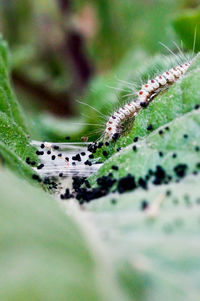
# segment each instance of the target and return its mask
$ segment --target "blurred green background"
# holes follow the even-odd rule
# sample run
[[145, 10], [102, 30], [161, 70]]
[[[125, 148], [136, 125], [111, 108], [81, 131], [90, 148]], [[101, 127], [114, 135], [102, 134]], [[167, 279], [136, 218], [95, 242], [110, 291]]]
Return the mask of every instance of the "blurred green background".
[[[85, 106], [78, 104], [77, 99], [94, 107], [107, 115], [116, 103], [126, 100], [122, 97], [121, 88], [130, 93], [130, 88], [122, 84], [119, 79], [133, 81], [138, 78], [138, 74], [145, 65], [153, 62], [152, 57], [159, 53], [167, 52], [158, 42], [164, 43], [176, 52], [174, 41], [180, 45], [182, 40], [185, 51], [192, 49], [195, 29], [200, 23], [200, 11], [198, 7], [199, 1], [195, 0], [109, 0], [98, 0], [94, 1], [88, 0], [0, 0], [0, 30], [10, 45], [12, 56], [10, 62], [12, 73], [12, 78], [19, 100], [25, 111], [33, 139], [63, 141], [66, 135], [70, 135], [73, 141], [85, 135], [92, 139], [98, 137], [104, 124], [97, 112]], [[197, 33], [196, 51], [200, 48], [200, 29]], [[90, 123], [101, 124], [96, 126], [83, 125], [83, 123]]]

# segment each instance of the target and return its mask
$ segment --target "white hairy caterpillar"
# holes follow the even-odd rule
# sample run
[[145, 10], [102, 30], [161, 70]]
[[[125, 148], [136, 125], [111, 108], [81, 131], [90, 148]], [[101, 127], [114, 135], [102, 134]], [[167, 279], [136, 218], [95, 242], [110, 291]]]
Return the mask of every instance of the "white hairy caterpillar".
[[[88, 176], [99, 169], [102, 164], [95, 164], [95, 162], [90, 166], [84, 164], [89, 159], [90, 152], [88, 152], [87, 147], [89, 143], [73, 143], [42, 143], [44, 148], [42, 149], [44, 153], [40, 158], [40, 163], [42, 163], [42, 168], [37, 170], [38, 173], [43, 176], [48, 176], [52, 175], [57, 176], [61, 173], [63, 177], [71, 175], [82, 176]], [[143, 107], [146, 107], [153, 97], [157, 95], [161, 91], [166, 89], [183, 76], [193, 61], [190, 59], [187, 63], [181, 64], [176, 67], [170, 69], [150, 80], [145, 84], [142, 85], [141, 90], [138, 91], [136, 100], [131, 101], [113, 113], [106, 124], [106, 128], [104, 134], [104, 139], [108, 141], [114, 139], [121, 134], [123, 122], [130, 118], [134, 118]], [[85, 156], [79, 161], [73, 162], [73, 157], [85, 151]], [[33, 142], [33, 145], [40, 146], [42, 142]], [[51, 155], [47, 155], [49, 150], [50, 150]], [[54, 149], [55, 145], [60, 149]], [[66, 160], [66, 155], [68, 156], [68, 160]], [[52, 155], [54, 159], [52, 162]]]
[[128, 103], [116, 111], [112, 115], [108, 120], [104, 133], [104, 140], [111, 140], [117, 137], [121, 134], [122, 129], [121, 128], [122, 123], [129, 118], [134, 118], [143, 107], [146, 107], [153, 97], [157, 95], [161, 91], [166, 89], [174, 83], [185, 74], [190, 65], [192, 61], [188, 61], [187, 63], [181, 64], [173, 68], [150, 80], [145, 84], [142, 85], [141, 89], [137, 93], [137, 98]]
[[[107, 119], [106, 124], [106, 128], [104, 123], [105, 130], [97, 142], [93, 143], [95, 148], [98, 148], [100, 144], [103, 145], [102, 139], [107, 143], [106, 141], [110, 141], [115, 140], [123, 133], [126, 123], [129, 119], [133, 119], [143, 107], [146, 107], [151, 100], [162, 91], [167, 89], [183, 76], [188, 69], [192, 62], [193, 55], [188, 59], [176, 44], [179, 51], [178, 56], [165, 46], [171, 54], [173, 54], [176, 60], [175, 64], [170, 61], [170, 66], [168, 64], [165, 69], [161, 66], [162, 70], [156, 73], [162, 75], [158, 75], [141, 85], [136, 94], [137, 96], [126, 104], [114, 112], [108, 120], [104, 114], [96, 108], [86, 103], [78, 102], [92, 109], [99, 114], [101, 118]], [[99, 160], [94, 158], [93, 153], [88, 147], [89, 143], [85, 143], [81, 144], [77, 142], [73, 143], [46, 143], [42, 143], [43, 147], [42, 149], [44, 154], [40, 159], [41, 165], [37, 167], [37, 171], [42, 177], [47, 176], [64, 177], [75, 176], [87, 177], [97, 171], [102, 164], [97, 164]], [[122, 80], [121, 81], [130, 85], [131, 85], [131, 93], [126, 95], [133, 95], [134, 84], [126, 82]], [[99, 126], [99, 123], [95, 124], [87, 123], [87, 125]], [[32, 143], [38, 147], [42, 142]], [[170, 69], [162, 73], [162, 71], [168, 69], [169, 67]], [[178, 66], [170, 68], [171, 66], [176, 65]], [[56, 144], [59, 149], [55, 148]], [[120, 90], [124, 92], [128, 90]], [[51, 156], [47, 154], [50, 152]]]

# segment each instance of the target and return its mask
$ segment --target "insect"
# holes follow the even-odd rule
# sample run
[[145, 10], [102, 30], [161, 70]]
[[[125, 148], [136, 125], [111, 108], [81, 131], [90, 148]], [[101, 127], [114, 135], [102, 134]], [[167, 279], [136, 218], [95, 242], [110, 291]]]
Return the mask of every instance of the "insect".
[[193, 61], [188, 61], [187, 63], [181, 64], [161, 74], [150, 80], [146, 83], [142, 85], [141, 89], [137, 93], [137, 98], [128, 103], [119, 109], [111, 115], [106, 124], [104, 135], [104, 140], [110, 140], [115, 139], [120, 136], [122, 130], [122, 126], [123, 122], [130, 118], [134, 118], [142, 108], [147, 106], [150, 101], [161, 91], [167, 89], [181, 77], [185, 74], [192, 62]]
[[[79, 178], [81, 184], [83, 179], [85, 179], [99, 169], [103, 163], [98, 161], [99, 158], [95, 158], [94, 154], [97, 148], [101, 148], [103, 145], [108, 146], [110, 141], [115, 140], [124, 132], [124, 124], [130, 119], [134, 120], [135, 117], [142, 108], [146, 107], [153, 99], [156, 96], [162, 91], [166, 90], [184, 75], [192, 63], [193, 61], [193, 53], [192, 58], [188, 59], [179, 49], [181, 56], [175, 55], [171, 50], [166, 47], [176, 58], [180, 58], [181, 62], [178, 60], [177, 66], [170, 69], [158, 75], [141, 85], [141, 88], [136, 93], [136, 97], [122, 107], [117, 110], [108, 118], [103, 135], [103, 142], [101, 137], [98, 141], [91, 144], [87, 142], [87, 137], [82, 137], [82, 143], [77, 142], [57, 143], [47, 143], [33, 142], [34, 145], [42, 149], [38, 153], [40, 156], [40, 165], [36, 167], [37, 172], [48, 182], [50, 177], [57, 178], [73, 177], [73, 179]], [[103, 117], [106, 116], [102, 113], [88, 104], [79, 101], [79, 103], [86, 105], [94, 110]], [[63, 191], [63, 179], [59, 179], [56, 183]], [[104, 150], [102, 154], [107, 157], [108, 153]], [[68, 193], [63, 198], [68, 198], [72, 195]], [[76, 191], [77, 184], [75, 180], [74, 188]], [[55, 182], [51, 183], [54, 188]], [[99, 125], [97, 124], [89, 124], [86, 125]], [[85, 191], [87, 196], [88, 190]], [[183, 58], [185, 62], [182, 64]], [[95, 190], [94, 194], [98, 192]]]

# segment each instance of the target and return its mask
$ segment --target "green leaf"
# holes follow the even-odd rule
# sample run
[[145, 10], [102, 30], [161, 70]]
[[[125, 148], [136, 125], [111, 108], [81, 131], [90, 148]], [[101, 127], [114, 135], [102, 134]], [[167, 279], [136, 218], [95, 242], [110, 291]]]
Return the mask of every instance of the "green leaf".
[[4, 40], [3, 39], [2, 35], [0, 35], [0, 45], [1, 45], [0, 49], [1, 65], [3, 62], [4, 67], [8, 70], [9, 69], [10, 61], [8, 47], [7, 42]]
[[0, 111], [0, 120], [1, 124], [0, 131], [0, 153], [3, 159], [3, 162], [10, 168], [15, 171], [19, 174], [26, 178], [31, 179], [33, 173], [33, 169], [24, 161], [29, 157], [31, 162], [35, 161], [35, 166], [38, 162], [38, 158], [35, 153], [36, 149], [30, 145], [30, 142], [27, 136], [19, 126], [14, 122], [4, 113]]
[[35, 153], [35, 148], [31, 146], [29, 141], [28, 132], [24, 118], [18, 103], [14, 94], [11, 88], [9, 78], [9, 67], [8, 50], [6, 42], [0, 37], [0, 121], [1, 125], [0, 130], [0, 153], [2, 157], [4, 162], [11, 168], [15, 170], [20, 174], [24, 176], [26, 175], [29, 179], [33, 172], [32, 168], [25, 164], [25, 160], [28, 156], [31, 161], [37, 163], [38, 159]]
[[[152, 125], [154, 130], [164, 125], [178, 117], [194, 109], [196, 105], [200, 105], [199, 85], [200, 83], [199, 67], [200, 63], [200, 55], [197, 55], [192, 64], [185, 75], [178, 81], [174, 84], [166, 91], [160, 94], [151, 101], [147, 108], [141, 109], [133, 121], [133, 119], [130, 120], [130, 124], [132, 124], [132, 130], [123, 136], [115, 143], [111, 143], [107, 150], [110, 156], [114, 152], [116, 152], [117, 148], [126, 146], [132, 143], [134, 137], [142, 138], [149, 135], [148, 125]], [[100, 153], [99, 151], [97, 154], [98, 156], [104, 149], [103, 147]]]
[[[110, 157], [90, 180], [92, 187], [97, 187], [97, 178], [113, 173], [113, 179], [117, 180], [111, 190], [115, 190], [119, 179], [129, 174], [134, 175], [137, 185], [139, 184], [139, 179], [144, 179], [148, 185], [148, 191], [139, 187], [134, 191], [122, 194], [110, 193], [105, 197], [84, 205], [84, 209], [90, 212], [90, 219], [98, 230], [100, 235], [112, 254], [119, 272], [120, 281], [124, 283], [126, 291], [134, 295], [141, 286], [141, 282], [135, 286], [135, 272], [144, 280], [146, 290], [144, 295], [137, 295], [138, 300], [180, 300], [197, 299], [200, 292], [198, 283], [200, 278], [199, 269], [199, 202], [199, 185], [200, 175], [191, 175], [199, 173], [200, 163], [200, 109], [194, 110], [195, 106], [200, 104], [199, 83], [200, 83], [199, 70], [200, 56], [198, 55], [186, 75], [166, 92], [157, 96], [146, 109], [141, 110], [134, 122], [132, 131], [117, 141], [115, 146], [111, 145], [105, 149], [111, 153], [119, 146], [126, 147]], [[164, 172], [164, 183], [169, 185], [153, 185], [155, 178], [149, 171], [155, 172], [159, 165]], [[151, 133], [147, 129], [147, 124], [152, 124], [154, 129]], [[183, 172], [177, 172], [177, 166], [184, 166]], [[135, 136], [139, 138], [138, 143], [132, 143]], [[119, 166], [117, 171], [112, 169], [113, 164]], [[147, 208], [142, 210], [145, 203]]]
[[1, 142], [0, 143], [0, 152], [1, 158], [2, 163], [9, 167], [12, 171], [16, 172], [16, 173], [24, 178], [26, 178], [31, 181], [33, 173], [33, 169], [21, 159], [11, 150], [7, 147], [8, 146]]
[[[0, 40], [0, 88], [2, 89], [7, 101], [7, 107], [4, 106], [5, 113], [9, 115], [9, 117], [13, 118], [16, 123], [26, 132], [27, 132], [27, 127], [25, 123], [24, 117], [20, 107], [14, 94], [11, 88], [10, 83], [8, 69], [9, 68], [8, 63], [8, 57], [7, 59], [8, 54], [8, 50], [7, 45], [1, 37]], [[0, 109], [3, 109], [2, 105]], [[1, 100], [0, 98], [0, 102], [1, 104]], [[4, 103], [4, 98], [3, 101]]]
[[111, 267], [102, 256], [97, 243], [91, 247], [89, 241], [93, 239], [79, 212], [77, 217], [79, 220], [80, 227], [76, 225], [72, 217], [67, 216], [62, 208], [51, 198], [40, 189], [31, 186], [25, 182], [16, 178], [5, 170], [0, 170], [0, 188], [1, 192], [0, 213], [0, 262], [1, 266], [0, 273], [0, 299], [5, 301], [12, 300], [18, 300], [22, 301], [29, 300], [64, 300], [76, 301], [81, 300], [100, 300], [104, 301], [109, 300], [130, 300], [117, 287], [116, 282], [111, 271]]
[[[185, 172], [190, 173], [198, 170], [197, 163], [198, 165], [200, 157], [199, 152], [195, 149], [199, 146], [200, 132], [200, 124], [199, 109], [193, 111], [173, 120], [172, 122], [167, 124], [167, 129], [166, 126], [161, 127], [148, 136], [137, 143], [130, 145], [114, 155], [104, 163], [104, 165], [99, 169], [98, 173], [91, 177], [91, 183], [95, 184], [98, 177], [110, 173], [108, 172], [113, 172], [114, 178], [118, 179], [123, 176], [125, 176], [129, 173], [133, 174], [137, 180], [141, 178], [145, 179], [149, 174], [150, 169], [154, 171], [156, 170], [157, 166], [162, 166], [166, 173], [164, 180], [168, 180], [168, 176], [172, 177], [172, 181], [177, 179], [176, 166], [180, 164], [187, 164]], [[113, 171], [111, 167], [116, 164], [120, 169], [117, 171]], [[172, 154], [177, 154], [175, 159]], [[136, 150], [132, 149], [135, 144]], [[162, 157], [160, 154], [162, 151]]]
[[179, 36], [180, 40], [183, 41], [184, 45], [189, 49], [193, 50], [193, 46], [195, 41], [195, 47], [193, 51], [198, 52], [200, 48], [200, 24], [199, 26], [200, 20], [200, 9], [190, 9], [192, 10], [187, 10], [184, 12], [180, 14], [174, 19], [172, 23], [175, 30]]
[[[42, 136], [43, 141], [48, 141], [59, 142], [66, 141], [66, 136], [70, 136], [70, 141], [80, 141], [81, 136], [82, 136], [86, 135], [87, 131], [87, 123], [85, 126], [85, 121], [80, 118], [72, 118], [64, 119], [58, 118], [55, 116], [48, 114], [39, 114], [41, 115], [34, 116], [34, 130]], [[39, 137], [36, 136], [37, 140]]]
[[[126, 263], [121, 272], [122, 281], [126, 281], [128, 290], [133, 293], [135, 270], [143, 276], [147, 295], [143, 300], [197, 300], [200, 292], [199, 283], [200, 276], [199, 272], [200, 252], [199, 236], [200, 208], [199, 187], [200, 175], [196, 176], [189, 176], [185, 178], [179, 183], [174, 183], [169, 185], [151, 186], [148, 191], [140, 189], [134, 192], [127, 193], [122, 195], [117, 194], [113, 194], [85, 205], [85, 210], [89, 210], [90, 214], [90, 221], [92, 221], [98, 230], [100, 235], [108, 246], [119, 269]], [[146, 201], [149, 207], [143, 211], [141, 210], [143, 201]]]
[[1, 125], [0, 130], [0, 141], [4, 143], [9, 148], [13, 150], [18, 156], [24, 160], [32, 153], [32, 155], [35, 160], [35, 149], [30, 145], [29, 141], [25, 135], [25, 134], [21, 128], [17, 126], [17, 124], [10, 119], [5, 113], [0, 112], [0, 121]]

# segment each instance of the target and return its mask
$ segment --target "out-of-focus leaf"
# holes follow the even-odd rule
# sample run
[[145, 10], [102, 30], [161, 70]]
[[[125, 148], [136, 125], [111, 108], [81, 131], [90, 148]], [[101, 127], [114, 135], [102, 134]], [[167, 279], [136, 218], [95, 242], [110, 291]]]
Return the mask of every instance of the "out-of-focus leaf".
[[40, 189], [32, 187], [24, 181], [18, 179], [5, 170], [0, 170], [0, 188], [1, 192], [0, 213], [0, 262], [1, 266], [0, 273], [0, 299], [5, 301], [46, 300], [50, 301], [61, 300], [68, 300], [72, 301], [85, 300], [85, 301], [92, 300], [114, 300], [131, 300], [117, 288], [115, 280], [108, 264], [101, 255], [97, 245], [90, 246], [91, 235], [87, 232], [83, 222], [81, 230], [81, 220], [79, 221], [80, 227], [78, 227], [72, 219], [64, 213], [64, 209]]
[[24, 65], [30, 66], [30, 65], [34, 59], [35, 54], [36, 50], [33, 46], [27, 45], [21, 45], [13, 49], [12, 50], [11, 66], [12, 70], [19, 69], [17, 68], [22, 68], [23, 70]]
[[[195, 50], [193, 51], [198, 52], [200, 48], [200, 9], [195, 9], [191, 10], [187, 10], [181, 14], [180, 14], [175, 18], [173, 22], [173, 26], [180, 38], [183, 42], [186, 48], [188, 49]], [[193, 48], [195, 44], [195, 48], [193, 49]]]
[[94, 11], [94, 15], [96, 18], [96, 28], [94, 28], [94, 33], [96, 29], [96, 34], [90, 42], [91, 52], [93, 58], [101, 68], [108, 68], [112, 66], [116, 66], [129, 49], [132, 48], [136, 49], [138, 46], [150, 53], [154, 53], [160, 49], [159, 40], [171, 47], [175, 37], [170, 22], [173, 14], [182, 7], [187, 6], [190, 4], [179, 0], [175, 1], [171, 0], [167, 1], [158, 0], [154, 1], [137, 0], [133, 1], [132, 0], [120, 1], [112, 0], [108, 1], [104, 0], [91, 1], [87, 1], [89, 4], [79, 0], [72, 4], [81, 12], [86, 5], [91, 5], [91, 7]]
[[[144, 300], [197, 300], [200, 292], [199, 282], [200, 276], [199, 272], [200, 268], [199, 264], [200, 260], [199, 227], [200, 208], [199, 187], [200, 175], [187, 177], [179, 183], [175, 183], [168, 185], [156, 186], [150, 186], [148, 191], [140, 189], [134, 192], [127, 193], [122, 195], [116, 194], [112, 194], [84, 206], [86, 210], [90, 210], [90, 219], [98, 229], [102, 238], [109, 247], [117, 266], [121, 272], [120, 277], [127, 285], [127, 291], [134, 292], [133, 288], [135, 284], [134, 276], [136, 271], [142, 274], [145, 282], [145, 287], [148, 293]], [[146, 209], [142, 211], [142, 207], [145, 201], [147, 205]]]
[[35, 132], [37, 129], [36, 138], [39, 132], [42, 137], [42, 139], [46, 141], [50, 141], [59, 142], [66, 141], [66, 137], [68, 136], [70, 137], [70, 141], [80, 141], [81, 137], [81, 136], [85, 135], [89, 132], [87, 124], [85, 120], [86, 119], [76, 118], [71, 118], [61, 119], [49, 114], [41, 114], [38, 116], [34, 116], [33, 119], [34, 124], [34, 128]]

